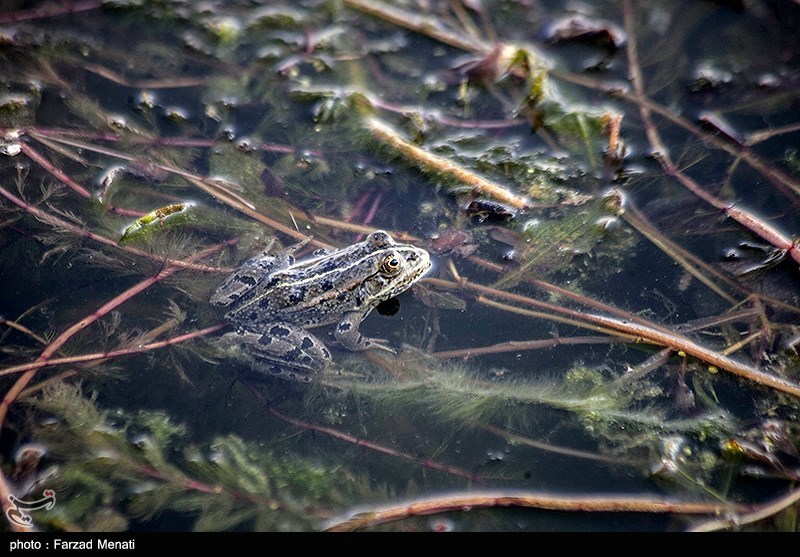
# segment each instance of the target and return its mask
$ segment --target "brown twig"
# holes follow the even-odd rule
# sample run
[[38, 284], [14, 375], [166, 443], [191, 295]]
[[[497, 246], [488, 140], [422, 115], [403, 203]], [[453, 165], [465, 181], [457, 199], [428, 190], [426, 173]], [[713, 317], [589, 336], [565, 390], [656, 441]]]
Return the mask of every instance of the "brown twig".
[[748, 524], [763, 520], [780, 512], [787, 508], [800, 502], [800, 489], [795, 489], [767, 504], [755, 506], [751, 511], [741, 514], [728, 515], [725, 519], [716, 519], [698, 524], [691, 528], [691, 531], [700, 532], [705, 532], [735, 528]]
[[654, 156], [662, 166], [666, 174], [675, 178], [691, 192], [743, 226], [753, 233], [780, 250], [789, 254], [796, 262], [800, 263], [800, 250], [794, 241], [775, 228], [749, 212], [727, 203], [705, 192], [700, 185], [677, 168], [666, 153], [654, 128], [651, 141], [655, 150]]
[[508, 204], [518, 209], [528, 209], [531, 205], [529, 200], [512, 192], [505, 187], [489, 180], [449, 160], [424, 150], [409, 142], [385, 123], [373, 117], [364, 119], [365, 125], [373, 136], [380, 142], [388, 146], [407, 157], [411, 161], [423, 169], [454, 178], [459, 182], [472, 188], [478, 193]]
[[[58, 169], [43, 156], [24, 141], [20, 141], [19, 144], [23, 153], [62, 183], [63, 183], [82, 197], [87, 199], [91, 198], [91, 193], [82, 186], [73, 180], [66, 174], [62, 171]], [[145, 215], [146, 213], [113, 207], [109, 207], [110, 211], [121, 215], [139, 217]]]
[[126, 87], [140, 89], [182, 88], [199, 86], [207, 83], [207, 78], [193, 77], [154, 79], [138, 79], [130, 80], [108, 68], [97, 64], [84, 63], [83, 68], [92, 73], [94, 73], [112, 82]]
[[112, 350], [106, 352], [87, 354], [42, 360], [7, 367], [0, 369], [0, 376], [13, 374], [31, 370], [36, 370], [46, 367], [90, 362], [104, 360], [121, 356], [131, 355], [159, 349], [171, 346], [215, 332], [227, 326], [225, 323], [181, 335], [165, 340], [142, 345]]
[[509, 341], [489, 346], [434, 352], [431, 356], [440, 359], [460, 358], [464, 360], [482, 355], [544, 349], [560, 346], [587, 344], [605, 344], [622, 342], [622, 340], [605, 336], [586, 336], [584, 337], [560, 337], [549, 339], [526, 341]]
[[[574, 301], [581, 304], [618, 317], [623, 319], [645, 323], [649, 323], [648, 321], [635, 314], [575, 292], [549, 282], [529, 276], [524, 278], [524, 282], [556, 296]], [[501, 265], [487, 260], [471, 254], [467, 259], [471, 262], [483, 268], [491, 270], [500, 273], [504, 272], [505, 268]], [[650, 324], [658, 329], [658, 324]]]
[[610, 463], [616, 466], [622, 465], [626, 465], [630, 466], [634, 465], [638, 466], [642, 464], [629, 459], [617, 458], [587, 451], [563, 447], [540, 441], [533, 439], [529, 436], [514, 432], [506, 428], [502, 428], [488, 424], [480, 427], [514, 444], [529, 446], [552, 453], [587, 460]]
[[[111, 143], [118, 143], [123, 138], [118, 134], [93, 132], [93, 131], [35, 127], [21, 130], [25, 133], [32, 133], [38, 136], [37, 140], [41, 141], [42, 137], [65, 138], [70, 138], [88, 141], [101, 141]], [[201, 147], [210, 148], [219, 145], [220, 141], [204, 138], [170, 137], [159, 136], [155, 137], [137, 136], [125, 137], [126, 142], [154, 147], [166, 146], [175, 147]], [[289, 145], [272, 143], [260, 143], [255, 148], [266, 152], [289, 153], [297, 152], [297, 148]], [[321, 155], [318, 150], [307, 150], [314, 155]]]
[[[575, 318], [580, 326], [596, 331], [598, 327], [612, 329], [618, 333], [632, 337], [638, 342], [644, 342], [683, 352], [709, 364], [709, 371], [714, 372], [719, 369], [800, 398], [800, 385], [761, 371], [744, 363], [735, 360], [696, 343], [686, 337], [657, 325], [640, 319], [636, 322], [581, 312], [554, 304], [533, 299], [517, 294], [502, 291], [463, 280], [458, 283], [432, 278], [425, 281], [449, 289], [468, 289], [483, 293], [492, 297], [498, 297]], [[509, 305], [509, 311], [521, 312], [526, 310]], [[540, 312], [532, 312], [534, 317], [542, 317]], [[500, 308], [498, 301], [492, 304]]]
[[8, 327], [16, 330], [20, 332], [29, 336], [41, 344], [47, 344], [47, 340], [35, 333], [26, 327], [6, 318], [0, 318], [0, 325], [4, 325]]
[[431, 498], [418, 499], [410, 502], [378, 509], [357, 512], [347, 517], [334, 522], [325, 529], [329, 531], [351, 531], [414, 517], [453, 512], [463, 512], [478, 508], [500, 508], [515, 507], [574, 512], [615, 512], [703, 515], [721, 514], [743, 507], [714, 503], [680, 501], [650, 497], [632, 497], [563, 496], [536, 492], [488, 492], [482, 493], [456, 494]]
[[0, 24], [10, 23], [65, 15], [93, 10], [101, 8], [104, 2], [101, 0], [86, 0], [74, 3], [64, 2], [31, 9], [14, 11], [0, 15]]
[[433, 38], [445, 44], [476, 54], [487, 54], [492, 50], [492, 46], [477, 39], [470, 37], [463, 33], [456, 32], [443, 27], [438, 18], [426, 16], [395, 8], [385, 3], [379, 3], [366, 0], [345, 0], [344, 3], [347, 7]]

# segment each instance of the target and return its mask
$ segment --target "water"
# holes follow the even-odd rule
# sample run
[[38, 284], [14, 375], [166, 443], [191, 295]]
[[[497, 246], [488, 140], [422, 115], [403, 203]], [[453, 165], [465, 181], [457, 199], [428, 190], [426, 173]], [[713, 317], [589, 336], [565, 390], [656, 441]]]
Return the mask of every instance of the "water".
[[[483, 13], [448, 2], [435, 12], [439, 31], [414, 19], [419, 7], [396, 2], [401, 18], [378, 3], [221, 3], [198, 6], [75, 3], [81, 14], [32, 12], [35, 3], [9, 2], [0, 13], [1, 120], [4, 131], [0, 313], [6, 319], [0, 339], [3, 367], [55, 358], [116, 352], [100, 363], [68, 361], [41, 369], [22, 384], [19, 371], [2, 377], [2, 388], [21, 397], [8, 410], [0, 441], [9, 493], [31, 501], [54, 489], [55, 508], [30, 512], [41, 530], [319, 530], [361, 509], [435, 501], [441, 512], [361, 528], [464, 531], [621, 530], [670, 531], [702, 525], [738, 503], [761, 504], [785, 494], [797, 476], [797, 264], [771, 247], [757, 220], [725, 219], [713, 199], [737, 206], [790, 236], [798, 229], [797, 80], [796, 5], [751, 4], [742, 10], [712, 3], [666, 1], [645, 3], [486, 2]], [[303, 239], [342, 248], [373, 228], [386, 230], [433, 252], [434, 269], [417, 288], [398, 297], [399, 310], [373, 312], [361, 325], [362, 333], [387, 340], [400, 354], [355, 354], [334, 348], [335, 369], [307, 384], [260, 376], [213, 351], [214, 331], [176, 342], [222, 322], [207, 297], [234, 267], [269, 245], [276, 252]], [[711, 512], [695, 516], [646, 510], [621, 513], [543, 510], [544, 500], [566, 504], [623, 503], [628, 497], [709, 504]], [[631, 84], [625, 11], [634, 37], [652, 124], [645, 123]], [[99, 309], [125, 291], [213, 245], [217, 249], [190, 268], [149, 284], [107, 312]], [[173, 207], [130, 242], [119, 241], [142, 214]], [[796, 528], [788, 511], [746, 527], [762, 530]], [[51, 355], [48, 346], [82, 319], [91, 320]], [[484, 496], [471, 512], [453, 511], [448, 505], [464, 496]], [[523, 495], [531, 508], [500, 509], [500, 495]], [[656, 132], [677, 172], [652, 157]], [[604, 155], [615, 138], [614, 119], [625, 151]], [[758, 370], [787, 384], [757, 386]], [[507, 46], [477, 65], [496, 40]], [[733, 364], [716, 358], [730, 347]], [[501, 186], [485, 192], [481, 177]], [[715, 198], [702, 200], [685, 183]], [[675, 350], [658, 358], [663, 343]], [[551, 73], [536, 73], [545, 59]], [[628, 93], [610, 94], [620, 82]]]

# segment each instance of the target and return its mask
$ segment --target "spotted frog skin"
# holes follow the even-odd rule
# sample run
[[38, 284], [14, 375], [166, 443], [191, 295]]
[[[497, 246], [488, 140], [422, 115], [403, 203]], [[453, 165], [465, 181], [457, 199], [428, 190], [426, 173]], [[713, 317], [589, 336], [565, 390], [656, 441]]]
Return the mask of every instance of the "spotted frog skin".
[[288, 253], [273, 256], [264, 253], [247, 261], [221, 284], [211, 297], [212, 305], [228, 308], [224, 318], [236, 329], [220, 337], [217, 344], [228, 353], [249, 360], [257, 370], [303, 378], [325, 369], [331, 361], [331, 354], [323, 342], [307, 329], [334, 324], [334, 336], [340, 345], [352, 351], [375, 349], [391, 350], [382, 340], [364, 337], [359, 331], [359, 325], [378, 304], [403, 292], [423, 277], [431, 267], [429, 252], [411, 245], [396, 243], [385, 231], [375, 231], [361, 242], [339, 250], [315, 252], [313, 258], [298, 262]]

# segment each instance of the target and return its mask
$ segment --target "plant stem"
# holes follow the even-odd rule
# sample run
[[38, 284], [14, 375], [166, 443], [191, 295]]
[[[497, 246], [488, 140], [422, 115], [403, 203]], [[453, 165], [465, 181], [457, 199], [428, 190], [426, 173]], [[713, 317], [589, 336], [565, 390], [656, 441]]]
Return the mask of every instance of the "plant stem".
[[197, 87], [203, 85], [207, 82], [207, 78], [190, 77], [178, 78], [148, 79], [130, 80], [119, 74], [103, 66], [96, 64], [84, 63], [83, 68], [89, 72], [93, 73], [115, 83], [129, 88], [140, 89], [151, 89]]
[[694, 514], [717, 514], [730, 512], [733, 506], [713, 503], [679, 501], [646, 497], [632, 497], [562, 496], [536, 492], [488, 492], [482, 493], [457, 494], [443, 497], [419, 499], [411, 502], [369, 511], [363, 511], [334, 523], [326, 528], [327, 531], [350, 531], [418, 516], [426, 516], [448, 512], [461, 512], [478, 508], [499, 508], [516, 507], [575, 512], [622, 512], [645, 513]]
[[79, 355], [45, 360], [38, 360], [24, 364], [15, 365], [0, 369], [0, 376], [8, 375], [25, 371], [36, 370], [51, 366], [73, 364], [110, 359], [116, 357], [137, 354], [174, 345], [206, 335], [213, 333], [227, 326], [226, 324], [220, 324], [203, 329], [195, 331], [165, 340], [142, 345], [118, 349], [105, 352]]
[[584, 337], [560, 337], [549, 339], [526, 341], [510, 341], [489, 346], [434, 352], [431, 356], [440, 359], [460, 358], [464, 360], [481, 355], [543, 349], [558, 346], [588, 344], [605, 344], [622, 342], [618, 339], [602, 336], [586, 336]]
[[633, 337], [636, 342], [644, 342], [665, 347], [677, 351], [681, 351], [711, 365], [708, 370], [712, 373], [720, 369], [754, 382], [800, 398], [800, 385], [761, 371], [751, 366], [737, 361], [696, 343], [688, 338], [664, 328], [640, 319], [636, 322], [617, 319], [599, 315], [585, 313], [512, 293], [506, 292], [469, 282], [465, 279], [457, 283], [439, 279], [426, 279], [427, 282], [451, 289], [467, 289], [537, 307], [559, 314], [564, 314], [589, 324], [580, 325], [595, 330], [598, 325]]
[[82, 186], [74, 181], [62, 171], [54, 167], [45, 157], [24, 141], [19, 141], [19, 145], [23, 153], [53, 176], [58, 180], [68, 186], [82, 197], [87, 198], [91, 198], [91, 193]]
[[601, 462], [609, 463], [615, 466], [625, 465], [630, 466], [640, 466], [641, 462], [635, 462], [630, 459], [622, 459], [581, 450], [562, 447], [533, 439], [528, 436], [513, 432], [507, 429], [488, 424], [479, 426], [479, 427], [509, 441], [511, 444], [519, 444], [532, 447], [549, 452], [576, 458]]
[[477, 54], [488, 54], [492, 49], [491, 45], [474, 38], [468, 38], [465, 34], [452, 31], [443, 27], [438, 19], [395, 8], [385, 3], [379, 3], [366, 0], [344, 0], [344, 4], [350, 8], [427, 36], [454, 47]]
[[[19, 144], [23, 153], [53, 176], [58, 180], [66, 185], [82, 197], [87, 199], [91, 198], [91, 193], [82, 186], [73, 180], [62, 171], [58, 169], [43, 156], [24, 141], [20, 141]], [[108, 207], [110, 211], [122, 215], [140, 217], [147, 213], [112, 207]]]
[[103, 0], [85, 0], [76, 3], [63, 2], [53, 5], [26, 10], [13, 11], [5, 14], [0, 14], [0, 24], [4, 24], [29, 20], [47, 18], [93, 10], [101, 8], [103, 4]]
[[775, 136], [796, 131], [800, 131], [800, 123], [794, 123], [788, 125], [771, 128], [763, 131], [750, 133], [747, 135], [746, 144], [750, 146], [760, 142], [765, 141]]
[[477, 193], [490, 197], [519, 209], [525, 209], [531, 206], [530, 201], [523, 197], [515, 194], [503, 186], [493, 182], [449, 160], [426, 151], [409, 142], [398, 133], [383, 122], [372, 116], [364, 120], [366, 127], [378, 141], [390, 147], [406, 157], [423, 169], [454, 178], [459, 182], [472, 187]]
[[756, 506], [752, 511], [742, 514], [740, 514], [721, 519], [716, 519], [696, 525], [690, 530], [696, 532], [707, 532], [733, 528], [765, 519], [791, 506], [800, 502], [800, 489], [795, 489], [767, 504]]
[[26, 327], [8, 319], [4, 318], [0, 318], [0, 325], [4, 325], [8, 327], [16, 330], [20, 332], [29, 336], [41, 344], [47, 344], [47, 341], [42, 337], [38, 335]]
[[[34, 127], [26, 129], [26, 133], [38, 135], [37, 140], [41, 141], [43, 137], [64, 138], [69, 138], [117, 143], [122, 139], [118, 134], [108, 133], [102, 133], [55, 128]], [[174, 147], [203, 147], [208, 148], [215, 147], [219, 142], [213, 139], [204, 138], [132, 136], [134, 137], [125, 137], [126, 142], [153, 147], [169, 146]], [[296, 148], [285, 144], [261, 143], [256, 147], [263, 152], [291, 153], [297, 152]], [[307, 151], [314, 155], [320, 155], [320, 151], [311, 149]]]

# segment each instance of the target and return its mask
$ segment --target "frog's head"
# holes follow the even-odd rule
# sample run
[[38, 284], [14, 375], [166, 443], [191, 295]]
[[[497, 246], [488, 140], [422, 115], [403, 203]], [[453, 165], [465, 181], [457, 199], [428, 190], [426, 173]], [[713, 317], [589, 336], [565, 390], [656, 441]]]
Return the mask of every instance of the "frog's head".
[[372, 271], [364, 282], [364, 286], [370, 302], [368, 305], [372, 306], [396, 296], [406, 290], [423, 277], [431, 267], [430, 255], [427, 251], [409, 244], [398, 244], [385, 231], [377, 231], [370, 234], [364, 242], [370, 247], [370, 253], [368, 257]]

